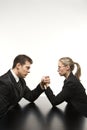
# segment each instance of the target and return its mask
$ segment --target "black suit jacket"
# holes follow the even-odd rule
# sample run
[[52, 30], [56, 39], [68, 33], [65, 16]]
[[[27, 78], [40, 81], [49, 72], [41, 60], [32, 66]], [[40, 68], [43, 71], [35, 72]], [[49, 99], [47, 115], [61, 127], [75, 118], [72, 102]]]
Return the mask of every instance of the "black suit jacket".
[[24, 79], [22, 78], [19, 79], [21, 83], [21, 86], [20, 91], [17, 85], [17, 83], [12, 74], [10, 70], [8, 72], [0, 77], [0, 115], [1, 115], [8, 111], [9, 109], [10, 108], [18, 103], [21, 99], [23, 97], [31, 102], [35, 101], [43, 91], [40, 86], [40, 84], [33, 90], [32, 91], [27, 87]]
[[74, 106], [78, 111], [86, 115], [87, 117], [87, 98], [85, 90], [83, 86], [79, 80], [71, 73], [68, 78], [68, 79], [65, 80], [64, 83], [63, 87], [61, 92], [55, 96], [53, 93], [53, 92], [50, 87], [45, 90], [45, 92], [48, 98], [53, 106], [58, 105], [63, 102], [65, 101], [70, 104]]

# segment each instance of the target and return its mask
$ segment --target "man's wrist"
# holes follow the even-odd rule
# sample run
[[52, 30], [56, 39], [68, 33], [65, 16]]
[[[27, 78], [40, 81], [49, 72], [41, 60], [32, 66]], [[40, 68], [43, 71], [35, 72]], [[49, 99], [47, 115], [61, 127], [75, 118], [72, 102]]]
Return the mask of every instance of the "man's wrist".
[[43, 84], [41, 83], [40, 82], [40, 86], [43, 91], [45, 89]]

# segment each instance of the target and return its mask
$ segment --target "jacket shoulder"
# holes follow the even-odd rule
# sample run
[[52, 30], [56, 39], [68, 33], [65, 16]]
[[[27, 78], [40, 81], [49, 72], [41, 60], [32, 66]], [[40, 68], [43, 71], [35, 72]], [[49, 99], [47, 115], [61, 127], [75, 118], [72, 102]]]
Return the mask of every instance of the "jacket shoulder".
[[0, 83], [2, 83], [6, 84], [12, 80], [10, 78], [11, 74], [10, 70], [4, 74], [0, 76]]

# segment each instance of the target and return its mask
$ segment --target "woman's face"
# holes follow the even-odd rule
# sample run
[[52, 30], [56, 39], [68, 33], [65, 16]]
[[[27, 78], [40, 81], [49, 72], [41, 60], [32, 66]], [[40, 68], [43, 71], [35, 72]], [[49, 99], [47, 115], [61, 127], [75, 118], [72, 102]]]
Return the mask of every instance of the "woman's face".
[[60, 76], [65, 76], [66, 77], [69, 71], [69, 66], [65, 66], [60, 60], [58, 63], [58, 72]]

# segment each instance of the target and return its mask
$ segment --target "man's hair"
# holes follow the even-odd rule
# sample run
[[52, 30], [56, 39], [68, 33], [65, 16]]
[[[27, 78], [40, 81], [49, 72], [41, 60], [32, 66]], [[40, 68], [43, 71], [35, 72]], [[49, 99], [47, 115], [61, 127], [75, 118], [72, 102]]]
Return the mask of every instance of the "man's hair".
[[11, 68], [15, 68], [16, 64], [19, 63], [22, 65], [24, 65], [26, 61], [30, 62], [32, 65], [33, 61], [29, 56], [20, 54], [21, 55], [16, 56], [13, 62], [13, 67]]

